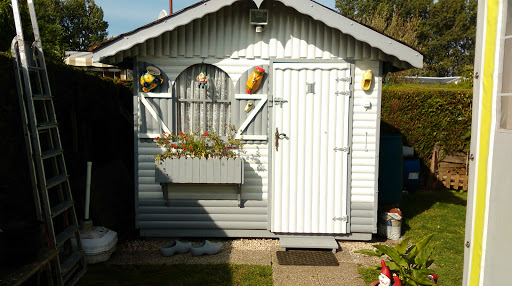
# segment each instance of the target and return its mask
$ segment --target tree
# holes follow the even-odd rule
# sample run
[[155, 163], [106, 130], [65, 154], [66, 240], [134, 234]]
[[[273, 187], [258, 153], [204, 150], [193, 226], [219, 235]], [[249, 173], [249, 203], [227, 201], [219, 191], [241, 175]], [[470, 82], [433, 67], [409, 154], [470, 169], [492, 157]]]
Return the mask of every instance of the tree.
[[461, 75], [466, 77], [472, 74], [475, 44], [477, 4], [477, 0], [417, 0], [413, 1], [407, 0], [356, 0], [350, 1], [336, 0], [336, 6], [342, 14], [371, 27], [398, 40], [402, 41], [417, 49], [424, 54], [424, 70], [417, 71], [423, 75], [434, 76], [446, 76]]
[[[55, 59], [62, 58], [67, 47], [64, 42], [63, 38], [64, 30], [60, 25], [62, 17], [61, 13], [62, 9], [62, 3], [58, 0], [37, 0], [39, 1], [34, 1], [40, 33], [42, 40], [43, 49], [46, 57], [47, 58]], [[24, 32], [26, 35], [31, 33]]]
[[71, 50], [88, 50], [91, 46], [107, 39], [108, 32], [107, 34], [108, 23], [103, 20], [103, 11], [101, 7], [97, 6], [93, 0], [65, 0], [63, 4], [61, 25], [64, 30], [64, 40], [65, 42]]
[[[108, 23], [103, 20], [103, 10], [94, 3], [94, 0], [38, 0], [34, 2], [38, 20], [38, 24], [45, 54], [48, 59], [62, 59], [66, 50], [86, 50], [93, 45], [107, 39], [107, 33]], [[16, 34], [12, 9], [11, 0], [0, 0], [0, 51], [9, 51], [11, 42], [13, 38]], [[20, 10], [23, 26], [24, 35], [26, 41], [33, 41], [29, 14], [26, 2], [19, 1]]]
[[425, 62], [427, 69], [425, 74], [433, 76], [444, 76], [461, 75], [467, 77], [472, 75], [474, 57], [476, 29], [477, 0], [439, 0], [431, 9], [428, 20], [425, 24], [423, 35], [421, 40], [423, 41], [423, 51], [426, 55]]

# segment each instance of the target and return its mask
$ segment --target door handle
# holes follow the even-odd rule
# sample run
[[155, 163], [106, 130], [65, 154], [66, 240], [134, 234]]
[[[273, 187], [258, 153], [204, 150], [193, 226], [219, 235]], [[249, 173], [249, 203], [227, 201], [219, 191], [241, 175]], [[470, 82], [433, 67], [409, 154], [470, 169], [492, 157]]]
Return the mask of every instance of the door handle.
[[278, 129], [276, 126], [275, 139], [275, 143], [276, 151], [278, 151], [279, 143], [279, 139], [287, 138], [286, 137], [286, 133], [279, 133]]

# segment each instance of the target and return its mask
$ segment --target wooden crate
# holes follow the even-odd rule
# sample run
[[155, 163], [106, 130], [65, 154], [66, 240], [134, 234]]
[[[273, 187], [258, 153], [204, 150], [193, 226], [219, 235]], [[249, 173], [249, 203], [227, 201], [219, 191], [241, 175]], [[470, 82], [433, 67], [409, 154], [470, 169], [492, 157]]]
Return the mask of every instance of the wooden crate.
[[468, 190], [468, 180], [467, 159], [467, 155], [463, 153], [455, 154], [446, 155], [443, 159], [438, 162], [437, 171], [437, 177], [438, 181], [442, 182], [445, 187], [450, 189], [461, 190]]
[[431, 174], [438, 174], [429, 176], [429, 186], [436, 190], [438, 183], [436, 182], [441, 182], [447, 189], [464, 190], [468, 190], [468, 163], [467, 154], [463, 153], [452, 153], [446, 154], [441, 160], [440, 158], [441, 147], [437, 144], [434, 148], [431, 163]]

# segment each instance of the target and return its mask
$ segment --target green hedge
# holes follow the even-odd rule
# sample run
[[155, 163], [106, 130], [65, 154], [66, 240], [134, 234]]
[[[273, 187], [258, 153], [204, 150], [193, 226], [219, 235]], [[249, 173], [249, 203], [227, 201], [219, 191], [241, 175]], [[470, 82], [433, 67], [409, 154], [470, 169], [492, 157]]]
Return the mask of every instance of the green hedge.
[[436, 143], [440, 144], [444, 151], [468, 151], [470, 146], [471, 128], [471, 119], [472, 89], [462, 89], [431, 87], [418, 85], [391, 85], [383, 88], [382, 101], [382, 133], [397, 133], [403, 135], [405, 145], [414, 147], [416, 153], [425, 165], [429, 165], [433, 149]]
[[[133, 126], [133, 95], [130, 84], [108, 78], [102, 78], [60, 63], [47, 62], [48, 72], [66, 163], [79, 218], [83, 215], [83, 202], [85, 187], [86, 161], [93, 161], [93, 173], [91, 199], [91, 215], [97, 224], [119, 230], [121, 228], [133, 228], [134, 214], [133, 179], [134, 143]], [[12, 59], [9, 53], [0, 53], [0, 85], [3, 89], [0, 93], [0, 131], [3, 136], [0, 142], [0, 148], [3, 152], [0, 168], [0, 198], [9, 199], [9, 211], [2, 207], [0, 199], [0, 220], [10, 215], [19, 215], [23, 216], [33, 210], [33, 206], [29, 204], [32, 200], [24, 138]], [[116, 217], [115, 213], [124, 214]]]

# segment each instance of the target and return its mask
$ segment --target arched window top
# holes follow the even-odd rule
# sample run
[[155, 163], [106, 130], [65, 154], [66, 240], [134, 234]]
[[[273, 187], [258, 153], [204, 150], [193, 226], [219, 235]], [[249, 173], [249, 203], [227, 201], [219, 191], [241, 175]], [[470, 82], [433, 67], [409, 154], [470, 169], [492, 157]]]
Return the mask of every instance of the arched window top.
[[207, 64], [195, 64], [184, 70], [176, 79], [175, 84], [176, 97], [178, 105], [177, 110], [177, 124], [178, 132], [199, 132], [214, 131], [221, 135], [227, 135], [231, 119], [231, 102], [233, 95], [233, 84], [231, 79], [226, 72], [213, 65]]

